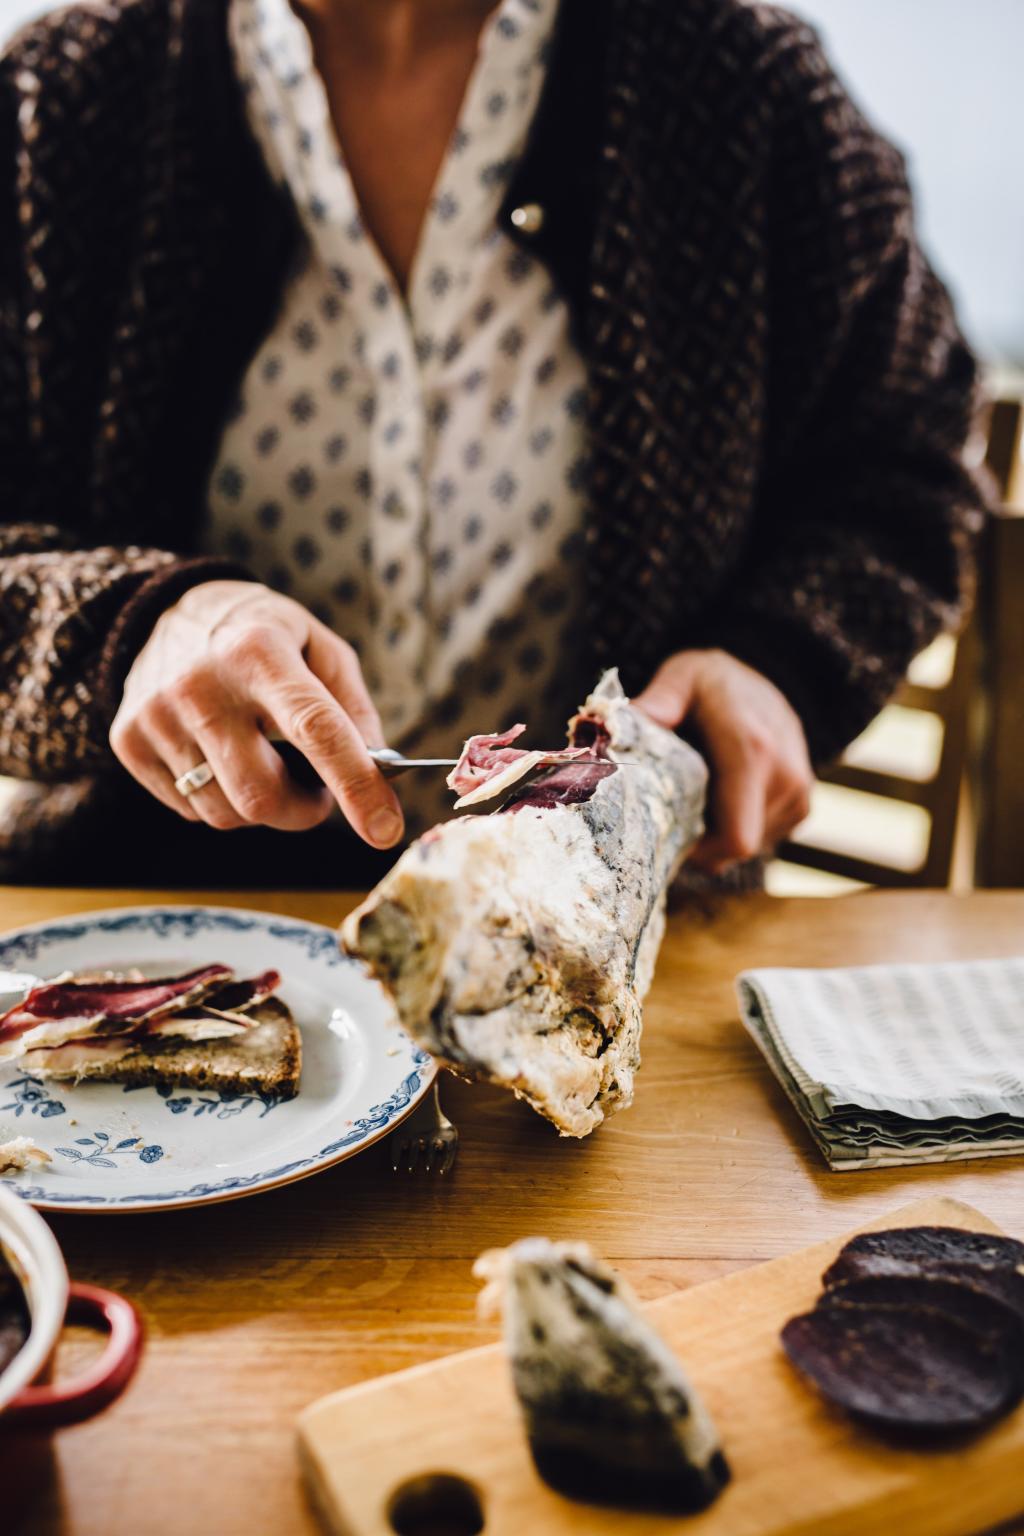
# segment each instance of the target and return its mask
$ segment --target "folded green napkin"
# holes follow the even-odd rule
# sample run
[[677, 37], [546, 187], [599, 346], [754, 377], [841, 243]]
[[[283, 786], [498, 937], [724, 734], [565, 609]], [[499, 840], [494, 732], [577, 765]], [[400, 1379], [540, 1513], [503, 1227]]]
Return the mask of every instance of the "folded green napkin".
[[842, 1170], [1006, 1155], [1024, 1150], [1024, 957], [1007, 960], [809, 970], [768, 968], [744, 972], [736, 979], [742, 1019], [833, 1170]]

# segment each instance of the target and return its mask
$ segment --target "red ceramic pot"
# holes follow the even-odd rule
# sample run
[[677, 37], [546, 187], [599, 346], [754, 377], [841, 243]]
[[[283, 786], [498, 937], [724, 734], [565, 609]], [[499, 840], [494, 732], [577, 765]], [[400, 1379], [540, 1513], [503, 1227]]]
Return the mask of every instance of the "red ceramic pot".
[[[20, 1352], [0, 1376], [0, 1486], [4, 1493], [5, 1518], [16, 1518], [46, 1473], [53, 1430], [96, 1416], [121, 1393], [135, 1371], [142, 1348], [142, 1324], [133, 1306], [121, 1296], [95, 1287], [70, 1283], [61, 1252], [49, 1227], [30, 1205], [0, 1186], [0, 1251], [24, 1287], [31, 1320], [29, 1336]], [[64, 1323], [94, 1328], [108, 1335], [105, 1349], [76, 1378], [55, 1384], [52, 1379], [53, 1359]]]

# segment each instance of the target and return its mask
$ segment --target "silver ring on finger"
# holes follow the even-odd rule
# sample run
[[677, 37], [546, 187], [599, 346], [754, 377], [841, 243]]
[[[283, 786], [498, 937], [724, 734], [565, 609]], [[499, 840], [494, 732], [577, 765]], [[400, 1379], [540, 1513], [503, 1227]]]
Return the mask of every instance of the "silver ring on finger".
[[175, 789], [184, 797], [188, 798], [207, 785], [215, 781], [214, 771], [204, 759], [174, 780]]

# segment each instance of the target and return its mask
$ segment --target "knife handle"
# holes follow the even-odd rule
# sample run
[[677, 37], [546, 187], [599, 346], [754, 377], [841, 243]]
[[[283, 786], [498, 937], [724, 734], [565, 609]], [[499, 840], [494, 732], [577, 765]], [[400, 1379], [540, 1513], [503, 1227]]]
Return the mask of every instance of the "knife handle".
[[288, 774], [298, 788], [306, 792], [313, 792], [323, 789], [325, 785], [323, 780], [306, 756], [290, 742], [275, 738], [271, 744], [284, 761]]

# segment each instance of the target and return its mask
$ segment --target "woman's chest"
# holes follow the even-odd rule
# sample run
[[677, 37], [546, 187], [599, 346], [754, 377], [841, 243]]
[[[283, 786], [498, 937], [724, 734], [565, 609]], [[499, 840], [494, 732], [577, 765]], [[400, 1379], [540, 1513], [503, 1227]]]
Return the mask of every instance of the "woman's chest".
[[340, 43], [313, 48], [330, 110], [331, 121], [368, 230], [401, 292], [406, 292], [434, 190], [460, 114], [476, 54], [476, 29], [457, 37], [407, 71], [386, 71], [353, 54]]

